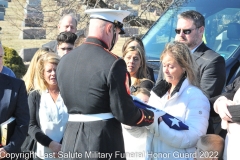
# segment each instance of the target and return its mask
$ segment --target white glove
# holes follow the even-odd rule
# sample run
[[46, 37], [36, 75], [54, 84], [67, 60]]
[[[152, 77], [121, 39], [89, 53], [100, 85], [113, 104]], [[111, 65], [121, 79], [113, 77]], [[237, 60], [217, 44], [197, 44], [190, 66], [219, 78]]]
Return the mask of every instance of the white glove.
[[150, 132], [154, 134], [155, 136], [159, 136], [159, 131], [158, 127], [159, 125], [158, 121], [159, 117], [164, 116], [162, 115], [167, 114], [163, 111], [159, 110], [154, 110], [148, 109], [154, 112], [154, 122], [150, 125], [145, 127], [150, 130]]
[[125, 132], [127, 132], [134, 137], [137, 138], [144, 134], [144, 133], [146, 129], [145, 127], [130, 126], [124, 125], [122, 123], [123, 129], [124, 127]]

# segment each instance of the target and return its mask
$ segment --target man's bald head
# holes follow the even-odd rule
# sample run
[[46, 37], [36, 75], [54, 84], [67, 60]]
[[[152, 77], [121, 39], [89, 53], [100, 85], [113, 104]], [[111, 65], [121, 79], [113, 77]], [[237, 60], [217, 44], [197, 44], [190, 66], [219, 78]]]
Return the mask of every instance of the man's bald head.
[[[88, 36], [92, 36], [102, 40], [109, 48], [111, 47], [111, 43], [113, 38], [113, 28], [115, 28], [115, 26], [111, 23], [103, 20], [97, 19], [90, 19], [89, 27], [89, 31]], [[117, 42], [120, 29], [116, 29], [116, 42]]]
[[69, 32], [76, 33], [77, 29], [77, 21], [76, 17], [72, 14], [67, 14], [62, 17], [61, 18], [59, 21], [58, 27], [59, 33], [64, 32]]

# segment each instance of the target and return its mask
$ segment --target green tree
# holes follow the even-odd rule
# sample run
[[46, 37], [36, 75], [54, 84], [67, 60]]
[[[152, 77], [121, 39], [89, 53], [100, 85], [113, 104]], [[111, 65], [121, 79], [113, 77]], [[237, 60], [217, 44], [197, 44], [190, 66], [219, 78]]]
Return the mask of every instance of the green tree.
[[3, 46], [4, 50], [4, 66], [6, 66], [13, 70], [13, 71], [15, 74], [17, 78], [22, 78], [22, 77], [26, 72], [26, 68], [24, 64], [22, 59], [14, 49], [7, 47]]

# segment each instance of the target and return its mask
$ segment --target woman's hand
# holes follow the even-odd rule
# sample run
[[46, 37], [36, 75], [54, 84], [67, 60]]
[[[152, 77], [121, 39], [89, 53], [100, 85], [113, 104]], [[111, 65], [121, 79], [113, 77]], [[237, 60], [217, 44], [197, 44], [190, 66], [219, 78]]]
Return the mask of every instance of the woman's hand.
[[55, 141], [51, 141], [50, 145], [49, 143], [49, 147], [55, 154], [55, 158], [59, 157], [58, 156], [58, 153], [61, 149], [61, 144]]
[[159, 123], [163, 121], [162, 118], [163, 117], [159, 117], [158, 122], [158, 124], [161, 124]]

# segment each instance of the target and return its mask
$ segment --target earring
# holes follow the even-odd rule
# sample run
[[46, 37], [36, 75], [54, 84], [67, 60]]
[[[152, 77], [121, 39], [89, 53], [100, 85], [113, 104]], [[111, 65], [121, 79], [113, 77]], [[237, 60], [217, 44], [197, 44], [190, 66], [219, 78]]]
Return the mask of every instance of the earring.
[[186, 73], [186, 69], [183, 69], [183, 74]]
[[186, 78], [187, 76], [187, 74], [185, 70], [183, 73], [183, 74]]

